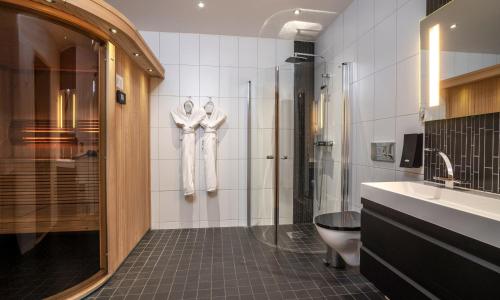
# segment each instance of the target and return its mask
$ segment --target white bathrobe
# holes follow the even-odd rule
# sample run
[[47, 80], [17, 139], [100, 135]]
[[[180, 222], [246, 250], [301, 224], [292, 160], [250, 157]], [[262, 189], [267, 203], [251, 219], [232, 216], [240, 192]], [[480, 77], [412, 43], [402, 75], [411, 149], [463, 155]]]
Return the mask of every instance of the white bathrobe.
[[[202, 141], [202, 145], [205, 167], [205, 179], [207, 191], [210, 192], [216, 191], [217, 187], [217, 141], [218, 143], [217, 134], [217, 130], [222, 124], [226, 118], [225, 113], [220, 110], [215, 104], [213, 109], [212, 114], [207, 114], [203, 121], [202, 120], [201, 125], [204, 130], [204, 135]], [[237, 176], [234, 173], [233, 176]]]
[[[194, 192], [195, 160], [195, 129], [205, 117], [205, 110], [194, 105], [191, 114], [187, 114], [184, 108], [184, 105], [180, 105], [177, 109], [171, 112], [171, 114], [175, 122], [182, 130], [182, 134], [181, 139], [182, 143], [181, 147], [182, 155], [182, 172], [184, 195], [192, 195]], [[175, 176], [174, 172], [172, 175]]]

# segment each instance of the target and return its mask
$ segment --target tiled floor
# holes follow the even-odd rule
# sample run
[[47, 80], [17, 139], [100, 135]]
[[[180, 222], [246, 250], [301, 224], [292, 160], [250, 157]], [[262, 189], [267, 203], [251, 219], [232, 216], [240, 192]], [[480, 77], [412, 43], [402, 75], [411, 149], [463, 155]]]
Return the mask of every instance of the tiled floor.
[[188, 229], [182, 230], [161, 230], [149, 232], [106, 285], [91, 295], [90, 299], [260, 299], [384, 299], [380, 292], [360, 274], [357, 268], [342, 270], [324, 267], [321, 260], [323, 256], [319, 254], [302, 254], [284, 251], [278, 251], [256, 240], [246, 228], [233, 228]]
[[[278, 244], [280, 249], [300, 253], [326, 253], [326, 247], [318, 233], [314, 224], [310, 223], [308, 224], [284, 224], [278, 226]], [[256, 238], [261, 241], [272, 246], [274, 244], [275, 226], [257, 226], [251, 228]]]

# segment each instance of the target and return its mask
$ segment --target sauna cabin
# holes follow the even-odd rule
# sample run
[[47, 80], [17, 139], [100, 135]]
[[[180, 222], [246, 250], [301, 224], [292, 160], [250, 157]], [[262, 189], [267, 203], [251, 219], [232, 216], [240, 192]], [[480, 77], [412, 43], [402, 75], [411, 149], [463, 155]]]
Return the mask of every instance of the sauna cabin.
[[0, 282], [0, 298], [78, 298], [84, 296], [104, 282], [113, 274], [137, 243], [150, 228], [149, 111], [149, 83], [151, 77], [163, 77], [163, 68], [134, 27], [127, 19], [104, 1], [94, 0], [60, 0], [54, 1], [0, 0]]

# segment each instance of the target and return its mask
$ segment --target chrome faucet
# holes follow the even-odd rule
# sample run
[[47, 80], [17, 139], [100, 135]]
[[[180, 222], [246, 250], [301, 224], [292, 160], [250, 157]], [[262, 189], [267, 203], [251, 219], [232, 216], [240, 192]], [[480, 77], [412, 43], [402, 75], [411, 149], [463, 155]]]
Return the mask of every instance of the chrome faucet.
[[456, 183], [457, 184], [461, 184], [462, 182], [454, 178], [454, 173], [452, 164], [448, 156], [443, 152], [436, 149], [434, 149], [426, 148], [425, 151], [433, 152], [437, 152], [443, 160], [446, 166], [447, 172], [447, 176], [445, 177], [439, 177], [437, 176], [433, 177], [434, 180], [443, 181], [446, 188], [453, 189]]

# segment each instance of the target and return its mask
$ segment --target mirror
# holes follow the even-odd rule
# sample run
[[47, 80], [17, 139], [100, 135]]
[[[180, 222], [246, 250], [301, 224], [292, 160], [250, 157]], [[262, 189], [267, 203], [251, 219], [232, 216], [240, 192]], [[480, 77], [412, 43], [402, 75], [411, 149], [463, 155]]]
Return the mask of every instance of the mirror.
[[421, 111], [425, 112], [425, 121], [468, 116], [496, 112], [500, 112], [500, 92], [498, 92], [500, 83], [500, 7], [498, 0], [454, 0], [444, 6], [421, 21], [420, 26], [421, 54]]

